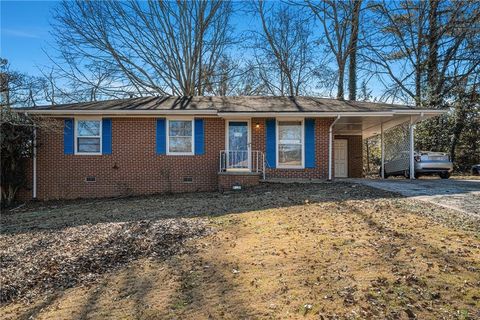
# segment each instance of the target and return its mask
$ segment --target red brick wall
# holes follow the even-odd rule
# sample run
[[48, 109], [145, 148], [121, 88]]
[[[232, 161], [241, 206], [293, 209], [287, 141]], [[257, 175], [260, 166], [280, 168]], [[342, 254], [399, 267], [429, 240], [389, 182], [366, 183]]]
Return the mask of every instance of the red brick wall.
[[[63, 150], [63, 132], [38, 132], [37, 183], [37, 198], [41, 200], [103, 197], [170, 192], [188, 192], [217, 190], [219, 186], [218, 170], [220, 150], [225, 149], [225, 120], [220, 118], [205, 118], [205, 154], [192, 156], [156, 155], [155, 150], [156, 145], [155, 136], [155, 118], [112, 118], [112, 155], [64, 155]], [[316, 141], [315, 168], [301, 169], [267, 169], [267, 179], [275, 177], [286, 178], [307, 178], [326, 179], [328, 175], [328, 129], [334, 118], [317, 118], [315, 122]], [[358, 177], [362, 176], [362, 141], [360, 136], [346, 136], [349, 140], [349, 176]], [[265, 118], [254, 118], [251, 122], [252, 150], [259, 150], [265, 152]], [[31, 181], [27, 188], [19, 192], [19, 199], [31, 199]], [[86, 176], [96, 176], [96, 182], [85, 182]], [[193, 177], [193, 182], [184, 182], [184, 177]], [[58, 119], [62, 124], [63, 128], [63, 119]], [[28, 174], [31, 178], [31, 167]]]
[[363, 175], [363, 167], [362, 150], [363, 146], [362, 141], [362, 136], [358, 135], [335, 135], [335, 139], [344, 139], [348, 140], [348, 177], [355, 178], [361, 178]]
[[[296, 178], [319, 179], [328, 179], [328, 133], [329, 127], [334, 119], [332, 118], [315, 118], [315, 158], [316, 168], [297, 169], [267, 169], [266, 174], [268, 178]], [[252, 150], [258, 150], [265, 151], [265, 124], [266, 118], [252, 118]], [[258, 129], [256, 126], [258, 124]]]
[[[112, 118], [112, 155], [64, 155], [63, 150], [63, 132], [38, 132], [38, 139], [39, 146], [37, 161], [37, 197], [42, 200], [51, 199], [105, 197], [135, 194], [149, 194], [167, 192], [187, 192], [217, 190], [218, 159], [220, 150], [224, 149], [225, 135], [224, 119], [215, 118], [205, 118], [205, 155], [185, 156], [157, 155], [155, 150], [156, 146], [155, 136], [156, 128], [155, 118]], [[96, 182], [85, 182], [86, 176], [96, 176]], [[184, 182], [183, 177], [193, 177], [193, 182]], [[31, 191], [20, 193], [31, 197]]]

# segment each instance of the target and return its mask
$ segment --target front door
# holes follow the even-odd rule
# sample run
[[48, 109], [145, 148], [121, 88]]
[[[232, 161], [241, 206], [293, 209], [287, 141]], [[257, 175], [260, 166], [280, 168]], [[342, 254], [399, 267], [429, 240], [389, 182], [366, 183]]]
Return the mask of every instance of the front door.
[[247, 170], [250, 168], [249, 137], [249, 121], [228, 121], [227, 140], [227, 169], [240, 170]]
[[335, 177], [348, 177], [348, 141], [344, 139], [334, 139], [334, 163]]

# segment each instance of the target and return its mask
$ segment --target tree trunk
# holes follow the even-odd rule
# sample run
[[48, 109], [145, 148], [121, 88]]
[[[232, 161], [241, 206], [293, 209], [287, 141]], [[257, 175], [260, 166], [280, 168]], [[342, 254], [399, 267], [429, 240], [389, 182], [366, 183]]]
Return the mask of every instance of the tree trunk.
[[343, 62], [339, 62], [338, 65], [339, 69], [338, 72], [339, 72], [337, 88], [337, 99], [340, 100], [344, 100], [344, 81], [345, 65]]
[[361, 4], [361, 0], [355, 0], [354, 5], [351, 26], [351, 47], [349, 53], [349, 82], [348, 86], [349, 94], [349, 100], [356, 101], [357, 85], [357, 60], [356, 62], [357, 48], [359, 23], [359, 19]]
[[438, 11], [438, 0], [429, 0], [429, 17], [428, 15], [429, 22], [428, 45], [427, 75], [428, 93], [428, 106], [432, 108], [438, 108], [439, 103], [438, 90], [437, 85], [438, 87], [438, 29], [437, 25]]

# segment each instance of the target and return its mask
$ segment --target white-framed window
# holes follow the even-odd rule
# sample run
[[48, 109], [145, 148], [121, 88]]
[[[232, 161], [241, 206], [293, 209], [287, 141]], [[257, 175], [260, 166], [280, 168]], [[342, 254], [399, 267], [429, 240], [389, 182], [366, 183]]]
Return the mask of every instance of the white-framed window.
[[277, 120], [277, 168], [304, 168], [304, 125], [303, 120]]
[[193, 119], [167, 119], [167, 154], [176, 155], [194, 155], [194, 123]]
[[75, 153], [78, 154], [94, 155], [103, 153], [101, 149], [102, 142], [102, 119], [75, 119]]

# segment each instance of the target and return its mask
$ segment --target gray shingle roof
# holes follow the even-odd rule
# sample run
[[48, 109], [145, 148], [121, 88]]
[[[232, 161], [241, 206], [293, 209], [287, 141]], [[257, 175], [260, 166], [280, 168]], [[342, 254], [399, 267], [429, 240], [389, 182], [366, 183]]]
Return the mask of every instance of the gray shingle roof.
[[189, 97], [147, 97], [124, 99], [78, 103], [39, 107], [26, 109], [27, 110], [52, 110], [77, 111], [81, 110], [116, 111], [127, 111], [131, 110], [142, 111], [166, 111], [171, 110], [198, 111], [237, 112], [253, 112], [257, 113], [266, 112], [376, 112], [398, 110], [413, 110], [412, 106], [380, 103], [349, 101], [342, 101], [334, 99], [311, 97], [283, 97], [261, 96], [234, 96], [222, 97], [218, 96], [212, 97], [195, 96]]

